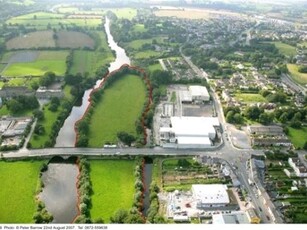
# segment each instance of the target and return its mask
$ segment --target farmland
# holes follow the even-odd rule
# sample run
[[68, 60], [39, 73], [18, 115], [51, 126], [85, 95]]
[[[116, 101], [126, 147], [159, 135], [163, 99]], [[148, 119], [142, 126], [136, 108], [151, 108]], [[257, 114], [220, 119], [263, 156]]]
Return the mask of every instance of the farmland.
[[122, 8], [118, 9], [110, 9], [111, 11], [115, 13], [118, 18], [123, 18], [131, 20], [132, 19], [137, 15], [137, 13], [136, 9], [128, 8]]
[[149, 50], [148, 51], [144, 51], [135, 53], [134, 57], [137, 59], [142, 59], [146, 58], [157, 57], [161, 55], [161, 53], [155, 51]]
[[102, 147], [107, 142], [117, 142], [117, 133], [120, 131], [125, 131], [134, 135], [136, 134], [135, 125], [135, 121], [140, 117], [145, 100], [145, 86], [141, 78], [135, 75], [125, 75], [113, 83], [111, 87], [105, 89], [102, 98], [99, 103], [96, 104], [90, 123], [89, 142], [89, 147]]
[[[51, 71], [55, 73], [56, 75], [63, 76], [66, 70], [66, 58], [68, 54], [68, 51], [41, 51], [36, 53], [37, 57], [30, 59], [29, 60], [27, 55], [19, 60], [9, 60], [9, 66], [3, 71], [2, 75], [9, 77], [16, 77], [29, 75], [36, 76], [42, 76], [45, 72]], [[11, 53], [11, 57], [16, 54], [23, 56], [24, 51], [20, 51], [22, 52], [17, 52]]]
[[42, 162], [37, 161], [33, 162], [0, 162], [0, 181], [1, 185], [0, 194], [0, 223], [31, 223], [33, 215], [35, 212], [35, 197], [38, 179], [39, 177], [39, 172]]
[[106, 222], [110, 222], [110, 218], [114, 213], [115, 211], [121, 208], [129, 210], [132, 206], [134, 193], [134, 179], [135, 181], [134, 172], [135, 162], [126, 160], [90, 160], [91, 173], [90, 177], [91, 177], [93, 193], [92, 198], [92, 207], [90, 212], [92, 219], [96, 219], [100, 217]]
[[93, 76], [98, 68], [102, 66], [106, 65], [114, 60], [114, 58], [113, 54], [110, 49], [106, 40], [105, 33], [101, 32], [98, 33], [99, 37], [99, 43], [97, 44], [98, 48], [97, 50], [93, 51], [81, 50], [77, 50], [73, 51], [73, 59], [72, 66], [69, 71], [71, 74], [75, 74], [79, 72], [82, 73], [88, 72], [90, 76]]
[[48, 25], [54, 28], [61, 28], [61, 26], [65, 25], [70, 26], [74, 25], [81, 26], [97, 26], [101, 24], [101, 19], [99, 18], [68, 18], [63, 14], [51, 13], [41, 12], [37, 12], [35, 13], [27, 14], [16, 17], [14, 17], [6, 21], [7, 24], [12, 26], [23, 25], [29, 28], [35, 28], [39, 30], [46, 30], [46, 29]]
[[95, 45], [93, 39], [84, 33], [72, 31], [60, 31], [55, 33], [51, 30], [47, 30], [45, 31], [38, 31], [26, 34], [22, 36], [16, 37], [9, 40], [6, 44], [7, 49], [20, 49], [43, 48], [53, 48], [57, 47], [62, 48], [80, 48], [87, 47], [93, 49]]
[[129, 43], [128, 46], [129, 48], [138, 49], [143, 48], [141, 47], [145, 44], [152, 44], [154, 39], [157, 43], [162, 43], [164, 38], [165, 37], [152, 37], [154, 38], [147, 39], [143, 39], [135, 40]]
[[306, 73], [302, 73], [298, 72], [298, 65], [292, 64], [287, 64], [288, 69], [291, 75], [294, 80], [295, 81], [300, 84], [307, 84], [307, 75]]

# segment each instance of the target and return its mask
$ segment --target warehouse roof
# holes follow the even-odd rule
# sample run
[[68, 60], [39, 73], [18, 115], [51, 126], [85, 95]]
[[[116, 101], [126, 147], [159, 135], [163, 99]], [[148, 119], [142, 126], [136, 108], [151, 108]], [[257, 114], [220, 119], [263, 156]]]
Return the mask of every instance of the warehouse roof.
[[209, 97], [209, 94], [207, 88], [203, 86], [189, 86], [189, 90], [192, 96], [205, 96]]
[[174, 133], [179, 136], [181, 135], [188, 136], [188, 135], [193, 136], [209, 136], [209, 133], [215, 133], [215, 131], [214, 126], [218, 126], [219, 125], [219, 121], [217, 117], [171, 117], [171, 119], [172, 129]]
[[194, 144], [192, 145], [196, 144], [197, 146], [197, 144], [206, 145], [211, 145], [211, 141], [210, 141], [209, 137], [179, 137], [177, 138], [178, 144]]
[[212, 184], [206, 185], [199, 184], [195, 185], [192, 185], [192, 191], [195, 198], [200, 201], [204, 204], [226, 204], [230, 202], [229, 197], [227, 191], [227, 186], [222, 184]]

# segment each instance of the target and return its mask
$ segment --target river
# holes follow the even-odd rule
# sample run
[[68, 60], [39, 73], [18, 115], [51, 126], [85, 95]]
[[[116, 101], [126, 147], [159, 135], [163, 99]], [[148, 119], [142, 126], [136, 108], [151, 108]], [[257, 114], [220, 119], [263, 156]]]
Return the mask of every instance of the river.
[[[94, 87], [85, 91], [82, 98], [82, 102], [81, 106], [74, 106], [70, 114], [65, 121], [57, 136], [55, 147], [75, 147], [76, 135], [74, 127], [76, 122], [81, 119], [89, 105], [89, 99], [90, 93], [102, 83], [104, 79], [102, 79], [97, 81]], [[126, 53], [124, 49], [118, 46], [113, 37], [110, 31], [110, 19], [106, 18], [104, 26], [107, 37], [109, 47], [115, 52], [115, 61], [111, 63], [110, 62], [109, 73], [119, 68], [124, 64], [130, 65], [130, 60]]]
[[76, 185], [77, 181], [77, 177], [79, 172], [78, 168], [76, 164], [58, 163], [49, 163], [47, 171], [43, 173], [42, 178], [44, 185], [43, 191], [39, 195], [40, 199], [44, 202], [48, 211], [54, 216], [53, 223], [72, 223], [78, 214], [78, 210], [77, 206], [78, 202], [78, 194]]

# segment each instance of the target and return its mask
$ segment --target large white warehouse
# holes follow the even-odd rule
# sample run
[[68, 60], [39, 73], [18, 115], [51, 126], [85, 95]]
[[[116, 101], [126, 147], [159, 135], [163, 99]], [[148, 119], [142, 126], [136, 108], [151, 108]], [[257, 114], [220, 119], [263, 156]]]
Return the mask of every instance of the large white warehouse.
[[210, 96], [206, 87], [200, 86], [189, 86], [189, 90], [192, 97], [193, 102], [196, 103], [200, 103], [211, 100], [210, 99]]
[[197, 203], [195, 207], [200, 208], [223, 207], [230, 203], [230, 202], [227, 190], [227, 186], [222, 184], [210, 184], [206, 185], [200, 184], [195, 184], [197, 185], [192, 185], [192, 191], [193, 197], [196, 201]]
[[216, 132], [215, 127], [218, 127], [220, 125], [219, 121], [217, 117], [181, 117], [171, 117], [171, 127], [160, 127], [160, 140], [165, 142], [164, 147], [188, 148], [206, 148], [211, 146], [213, 141], [216, 137]]

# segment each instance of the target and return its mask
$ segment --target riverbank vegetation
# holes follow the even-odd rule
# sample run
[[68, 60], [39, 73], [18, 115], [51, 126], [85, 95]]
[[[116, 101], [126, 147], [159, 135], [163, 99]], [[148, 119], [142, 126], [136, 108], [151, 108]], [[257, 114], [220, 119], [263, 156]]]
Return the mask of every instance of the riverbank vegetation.
[[36, 207], [35, 201], [36, 189], [38, 185], [38, 179], [42, 161], [30, 161], [8, 162], [0, 161], [0, 182], [1, 186], [0, 193], [0, 223], [33, 223], [33, 214], [35, 213]]

